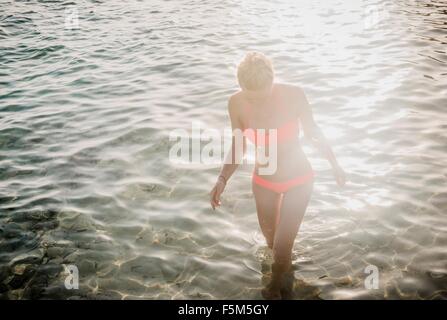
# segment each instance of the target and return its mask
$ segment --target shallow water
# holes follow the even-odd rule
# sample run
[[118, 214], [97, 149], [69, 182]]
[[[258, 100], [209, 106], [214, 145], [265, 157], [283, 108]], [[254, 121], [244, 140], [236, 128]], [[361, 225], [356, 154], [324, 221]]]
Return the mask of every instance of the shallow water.
[[[294, 246], [295, 277], [291, 299], [445, 299], [447, 295], [447, 118], [445, 110], [447, 103], [447, 1], [268, 1], [119, 1], [36, 1], [0, 1], [0, 298], [7, 298], [228, 299], [259, 299], [268, 277], [270, 261], [259, 229], [250, 188], [250, 166], [243, 166], [230, 182], [219, 211], [210, 211], [207, 196], [218, 171], [216, 166], [180, 166], [169, 161], [170, 131], [180, 128], [189, 129], [194, 120], [206, 128], [227, 128], [226, 99], [236, 90], [235, 65], [247, 50], [261, 50], [273, 59], [279, 80], [303, 86], [312, 105], [316, 119], [329, 138], [351, 181], [343, 190], [335, 186], [327, 164], [310, 149], [305, 148], [318, 175], [314, 195]], [[79, 269], [79, 290], [66, 290], [64, 265], [76, 265]], [[365, 289], [366, 266], [375, 264], [379, 271], [379, 289]], [[79, 22], [69, 14], [76, 8]]]

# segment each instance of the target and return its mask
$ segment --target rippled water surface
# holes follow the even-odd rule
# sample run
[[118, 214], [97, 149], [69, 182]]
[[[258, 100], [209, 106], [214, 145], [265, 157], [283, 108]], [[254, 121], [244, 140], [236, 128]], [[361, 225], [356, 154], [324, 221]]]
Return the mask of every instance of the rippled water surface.
[[[247, 50], [261, 50], [273, 59], [279, 80], [304, 87], [317, 120], [331, 142], [351, 181], [343, 190], [336, 187], [327, 164], [311, 149], [305, 148], [318, 175], [314, 194], [295, 244], [293, 299], [445, 299], [447, 295], [447, 65], [447, 1], [257, 1], [253, 0], [189, 1], [0, 1], [0, 298], [124, 298], [128, 299], [239, 298], [259, 299], [267, 278], [270, 260], [258, 226], [250, 183], [251, 166], [242, 167], [232, 179], [224, 195], [223, 205], [217, 212], [210, 211], [207, 196], [218, 172], [217, 167], [175, 165], [169, 161], [170, 131], [180, 128], [189, 130], [193, 121], [211, 129], [229, 127], [225, 101], [237, 88], [234, 66]], [[65, 290], [66, 264], [79, 266], [80, 290]], [[379, 289], [365, 289], [366, 266], [375, 264], [379, 271]]]

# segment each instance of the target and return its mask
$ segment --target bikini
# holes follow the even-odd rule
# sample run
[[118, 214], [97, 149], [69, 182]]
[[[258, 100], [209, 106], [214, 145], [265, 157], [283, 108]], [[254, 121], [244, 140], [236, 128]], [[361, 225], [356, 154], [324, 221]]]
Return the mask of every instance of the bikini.
[[[314, 176], [313, 169], [308, 174], [297, 176], [295, 178], [281, 182], [273, 182], [260, 177], [254, 170], [252, 179], [254, 183], [264, 188], [280, 194], [284, 193], [294, 187], [305, 184], [313, 180]], [[250, 115], [252, 114], [250, 105], [247, 104], [248, 112], [248, 125], [244, 131], [244, 136], [256, 146], [267, 146], [269, 143], [269, 137], [268, 130], [260, 130], [256, 129], [251, 126]], [[280, 144], [285, 142], [298, 136], [299, 132], [299, 122], [298, 119], [289, 121], [288, 121], [276, 129], [277, 134], [276, 143]]]

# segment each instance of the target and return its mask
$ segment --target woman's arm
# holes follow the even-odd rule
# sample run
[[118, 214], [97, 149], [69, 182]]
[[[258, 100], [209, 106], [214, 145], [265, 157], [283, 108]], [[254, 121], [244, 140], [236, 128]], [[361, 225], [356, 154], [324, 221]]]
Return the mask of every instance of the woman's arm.
[[[232, 145], [226, 156], [224, 163], [216, 182], [215, 185], [210, 193], [210, 200], [212, 208], [214, 209], [221, 204], [220, 200], [220, 196], [224, 190], [227, 182], [236, 170], [241, 162], [245, 153], [246, 145], [245, 137], [242, 136], [243, 127], [239, 115], [238, 109], [233, 97], [230, 97], [228, 104], [228, 110], [231, 122], [232, 130]], [[239, 137], [235, 136], [238, 134], [242, 135]]]
[[296, 92], [296, 96], [298, 100], [298, 104], [299, 106], [298, 111], [304, 134], [305, 138], [310, 141], [329, 162], [332, 168], [336, 181], [339, 186], [343, 186], [346, 181], [345, 173], [344, 172], [338, 163], [334, 153], [331, 148], [329, 143], [325, 137], [322, 131], [316, 123], [314, 119], [312, 111], [310, 106], [304, 93], [301, 89], [297, 88]]

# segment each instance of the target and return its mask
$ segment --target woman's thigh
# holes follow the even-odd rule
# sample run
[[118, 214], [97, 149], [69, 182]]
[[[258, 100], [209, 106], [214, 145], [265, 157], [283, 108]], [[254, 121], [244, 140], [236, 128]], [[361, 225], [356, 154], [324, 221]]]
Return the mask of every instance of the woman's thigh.
[[313, 189], [313, 182], [306, 183], [308, 184], [295, 187], [286, 192], [283, 197], [280, 210], [279, 221], [275, 233], [274, 244], [275, 256], [278, 255], [282, 258], [288, 259], [291, 253], [296, 236], [310, 200]]
[[254, 182], [252, 188], [255, 199], [258, 219], [262, 231], [267, 240], [270, 247], [273, 243], [274, 235], [281, 199], [281, 195], [256, 184]]

